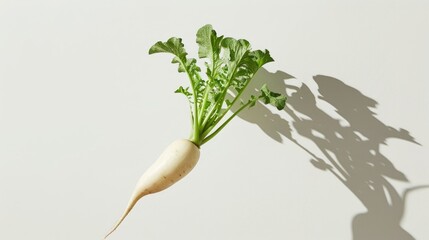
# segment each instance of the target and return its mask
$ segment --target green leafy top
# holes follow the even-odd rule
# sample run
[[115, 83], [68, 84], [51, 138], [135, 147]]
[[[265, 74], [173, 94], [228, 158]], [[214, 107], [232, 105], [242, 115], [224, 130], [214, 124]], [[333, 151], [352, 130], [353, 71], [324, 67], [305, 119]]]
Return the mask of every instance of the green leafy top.
[[[260, 68], [267, 63], [274, 61], [271, 57], [268, 50], [263, 51], [259, 50], [252, 50], [250, 44], [247, 40], [230, 38], [231, 37], [217, 36], [216, 32], [211, 25], [205, 25], [197, 31], [198, 57], [205, 60], [206, 71], [205, 78], [201, 78], [201, 69], [194, 58], [188, 58], [182, 39], [173, 37], [164, 42], [160, 41], [154, 44], [149, 50], [149, 54], [158, 53], [170, 53], [174, 55], [172, 62], [178, 64], [178, 71], [186, 73], [190, 81], [190, 88], [181, 86], [176, 91], [176, 93], [182, 93], [187, 97], [191, 106], [192, 124], [192, 132], [190, 138], [198, 147], [210, 140], [222, 130], [237, 114], [246, 108], [254, 106], [258, 100], [262, 100], [266, 104], [273, 104], [278, 110], [282, 110], [285, 106], [286, 96], [270, 91], [265, 84], [260, 88], [258, 97], [253, 95], [245, 102], [240, 100], [242, 94], [251, 81], [253, 77]], [[234, 113], [221, 123], [226, 114], [236, 103], [241, 105]], [[229, 92], [234, 96], [232, 100], [226, 99]]]

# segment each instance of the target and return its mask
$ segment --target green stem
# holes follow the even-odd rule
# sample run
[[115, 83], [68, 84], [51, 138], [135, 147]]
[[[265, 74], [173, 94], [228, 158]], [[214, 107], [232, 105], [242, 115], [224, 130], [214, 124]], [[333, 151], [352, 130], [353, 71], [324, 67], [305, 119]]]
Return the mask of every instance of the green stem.
[[200, 110], [199, 115], [199, 121], [200, 123], [203, 119], [205, 106], [207, 102], [208, 96], [211, 89], [210, 84], [211, 78], [210, 76], [207, 82], [206, 88], [204, 93], [203, 100]]
[[245, 85], [242, 89], [242, 91], [237, 94], [237, 95], [231, 103], [225, 110], [216, 120], [214, 123], [210, 124], [211, 125], [215, 125], [219, 123], [222, 119], [235, 103], [240, 97], [241, 95], [247, 87], [249, 83], [250, 83], [253, 78], [253, 75], [252, 78], [251, 78], [247, 81]]
[[[190, 140], [196, 144], [198, 147], [200, 144], [200, 140], [201, 142], [199, 131], [198, 112], [197, 92], [197, 91], [194, 84], [193, 78], [190, 73], [186, 67], [184, 67], [184, 68], [187, 74], [190, 81], [190, 85], [193, 93], [194, 102], [193, 107], [194, 107], [193, 114], [193, 122], [192, 126], [193, 132], [191, 138], [190, 136]], [[184, 66], [185, 66], [183, 62], [180, 59], [180, 64], [181, 64]]]
[[[209, 93], [211, 90], [211, 84], [210, 86], [212, 79], [214, 79], [216, 77], [216, 73], [217, 69], [215, 66], [216, 59], [214, 53], [212, 56], [211, 62], [212, 60], [211, 67], [211, 74], [212, 75], [208, 76], [208, 79], [206, 87], [204, 94], [203, 100], [200, 111], [200, 115], [199, 122], [200, 122], [203, 120], [205, 107], [209, 94]], [[200, 125], [204, 127], [204, 123]], [[208, 114], [209, 115], [212, 113]]]
[[249, 102], [240, 107], [236, 112], [232, 115], [220, 126], [211, 134], [202, 140], [201, 146], [210, 140], [220, 132], [233, 118], [245, 108], [251, 104], [252, 102], [253, 101], [249, 101]]
[[[208, 114], [205, 117], [201, 125], [203, 128], [204, 129], [207, 124], [207, 121], [210, 119], [214, 112], [218, 112], [221, 108], [225, 98], [227, 91], [231, 84], [236, 71], [239, 64], [236, 64], [234, 67], [230, 77], [228, 80], [226, 85], [223, 90], [221, 95], [210, 110]], [[240, 60], [241, 62], [241, 59]]]

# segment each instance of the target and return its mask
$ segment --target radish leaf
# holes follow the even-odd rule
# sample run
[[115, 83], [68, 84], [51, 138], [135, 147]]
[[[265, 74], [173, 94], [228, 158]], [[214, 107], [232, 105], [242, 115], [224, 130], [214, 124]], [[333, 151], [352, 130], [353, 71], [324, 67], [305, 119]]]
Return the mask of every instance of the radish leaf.
[[[187, 53], [182, 42], [182, 39], [173, 37], [164, 42], [159, 41], [152, 46], [149, 50], [149, 54], [158, 53], [170, 53], [174, 55], [172, 63], [178, 63], [178, 72], [184, 72], [189, 76], [191, 91], [187, 88], [180, 87], [174, 92], [184, 94], [189, 100], [191, 106], [192, 122], [192, 134], [190, 138], [197, 146], [204, 144], [220, 132], [238, 113], [247, 108], [254, 106], [259, 99], [264, 103], [274, 105], [278, 110], [282, 110], [285, 106], [286, 96], [270, 91], [265, 84], [259, 90], [260, 94], [258, 97], [253, 95], [246, 101], [242, 101], [241, 96], [259, 69], [268, 63], [274, 61], [268, 50], [256, 50], [252, 51], [250, 43], [244, 39], [235, 39], [230, 37], [218, 36], [215, 30], [209, 24], [202, 27], [197, 31], [196, 38], [196, 42], [199, 46], [198, 51], [198, 57], [205, 60], [206, 72], [203, 79], [200, 74], [201, 70], [197, 65], [196, 59], [192, 58], [187, 58]], [[242, 105], [225, 120], [223, 119], [235, 104]], [[234, 96], [230, 99], [229, 95]]]

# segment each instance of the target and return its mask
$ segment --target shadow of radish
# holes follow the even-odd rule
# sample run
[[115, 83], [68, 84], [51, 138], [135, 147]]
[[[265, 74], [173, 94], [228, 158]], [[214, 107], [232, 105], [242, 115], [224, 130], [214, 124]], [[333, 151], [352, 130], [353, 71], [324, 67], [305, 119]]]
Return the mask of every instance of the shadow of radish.
[[[316, 169], [328, 172], [334, 176], [358, 198], [365, 208], [366, 212], [355, 215], [351, 221], [353, 240], [392, 239], [410, 240], [415, 238], [401, 226], [401, 221], [404, 215], [406, 197], [410, 192], [427, 186], [412, 187], [400, 195], [388, 179], [393, 179], [397, 181], [408, 182], [407, 177], [384, 155], [380, 151], [380, 147], [387, 144], [386, 139], [398, 139], [419, 145], [407, 130], [394, 128], [384, 123], [376, 117], [376, 101], [338, 79], [329, 76], [315, 75], [310, 83], [318, 90], [312, 90], [307, 84], [297, 82], [290, 74], [280, 71], [272, 73], [262, 68], [255, 77], [250, 88], [254, 91], [265, 81], [270, 88], [283, 91], [288, 97], [285, 114], [280, 115], [272, 112], [270, 108], [260, 103], [255, 106], [253, 110], [244, 112], [238, 115], [242, 119], [255, 124], [272, 139], [278, 142], [282, 142], [286, 139], [294, 143], [303, 150], [308, 153], [311, 158], [310, 162]], [[327, 106], [334, 110], [335, 114], [323, 110], [320, 105]], [[313, 144], [319, 151], [310, 151], [309, 143]], [[250, 91], [248, 95], [255, 94]]]

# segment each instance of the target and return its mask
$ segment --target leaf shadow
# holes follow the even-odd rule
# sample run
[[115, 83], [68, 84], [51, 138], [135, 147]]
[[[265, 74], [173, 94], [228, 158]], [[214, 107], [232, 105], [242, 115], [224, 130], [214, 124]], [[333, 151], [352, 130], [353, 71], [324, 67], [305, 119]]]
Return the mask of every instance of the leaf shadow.
[[[397, 181], [408, 182], [407, 177], [385, 156], [380, 151], [380, 147], [387, 144], [386, 139], [398, 139], [419, 145], [406, 129], [396, 129], [385, 124], [376, 117], [376, 112], [377, 101], [363, 94], [358, 90], [333, 77], [321, 75], [314, 76], [310, 84], [317, 87], [317, 92], [304, 83], [299, 86], [293, 83], [288, 83], [295, 78], [287, 73], [280, 71], [272, 73], [262, 68], [255, 77], [249, 88], [254, 90], [265, 81], [271, 89], [280, 90], [288, 96], [285, 118], [271, 111], [271, 108], [259, 103], [250, 111], [245, 111], [238, 116], [244, 120], [255, 124], [271, 138], [276, 141], [281, 142], [285, 139], [291, 141], [311, 156], [310, 164], [317, 169], [329, 172], [347, 187], [360, 201], [367, 211], [354, 216], [351, 222], [353, 240], [392, 239], [410, 240], [415, 238], [401, 226], [401, 221], [404, 215], [406, 198], [409, 193], [429, 186], [418, 186], [407, 189], [401, 195], [388, 179], [393, 179]], [[322, 110], [327, 108], [333, 111]], [[309, 144], [313, 145], [312, 149]]]

